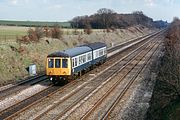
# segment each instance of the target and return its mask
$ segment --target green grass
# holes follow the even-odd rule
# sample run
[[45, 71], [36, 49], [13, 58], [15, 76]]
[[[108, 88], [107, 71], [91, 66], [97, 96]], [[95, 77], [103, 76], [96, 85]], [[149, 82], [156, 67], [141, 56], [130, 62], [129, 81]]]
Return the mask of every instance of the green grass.
[[19, 37], [26, 35], [27, 35], [27, 33], [28, 27], [23, 27], [9, 26], [0, 26], [0, 41], [3, 42], [8, 42], [14, 40], [12, 41], [16, 41], [16, 38]]
[[[62, 27], [65, 28], [71, 28], [71, 24], [68, 22], [49, 22], [33, 21], [12, 21], [4, 20], [0, 20], [0, 42], [12, 42], [13, 39], [13, 42], [16, 41], [17, 37], [21, 37], [25, 35], [27, 35], [27, 31], [29, 28], [30, 27], [37, 27], [48, 26], [50, 27], [55, 25], [56, 24], [57, 24]], [[66, 32], [65, 34], [71, 34], [70, 32]], [[27, 27], [22, 27], [22, 26], [26, 26]]]
[[12, 21], [4, 20], [0, 20], [0, 25], [4, 25], [19, 26], [25, 26], [30, 27], [45, 26], [55, 26], [53, 25], [57, 24], [62, 27], [67, 28], [71, 28], [71, 24], [68, 22], [50, 22], [36, 21]]
[[[30, 27], [24, 27], [16, 26], [0, 26], [0, 42], [10, 42], [14, 41], [12, 42], [16, 41], [16, 38], [19, 37], [19, 38], [23, 36], [27, 35], [27, 32]], [[69, 28], [63, 28], [62, 30], [64, 35], [74, 35], [75, 33], [74, 34], [75, 29]], [[78, 35], [84, 34], [84, 29], [76, 29]], [[94, 29], [91, 31], [96, 32], [103, 32], [103, 29]], [[35, 28], [33, 27], [31, 27], [31, 28]]]
[[8, 36], [19, 35], [23, 36], [21, 35], [26, 35], [27, 34], [27, 30], [21, 29], [23, 30], [9, 29], [5, 29], [0, 27], [0, 36]]

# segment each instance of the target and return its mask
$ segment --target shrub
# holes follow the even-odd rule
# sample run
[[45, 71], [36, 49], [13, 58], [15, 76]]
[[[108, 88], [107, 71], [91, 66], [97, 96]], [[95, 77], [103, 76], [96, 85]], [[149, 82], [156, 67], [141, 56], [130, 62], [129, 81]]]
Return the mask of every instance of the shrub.
[[51, 29], [52, 37], [53, 38], [61, 39], [63, 34], [63, 31], [62, 31], [60, 26], [56, 25], [53, 25], [55, 26]]
[[43, 32], [45, 36], [46, 37], [52, 37], [52, 31], [48, 28], [50, 27], [45, 27], [43, 28]]
[[91, 24], [89, 24], [85, 26], [84, 33], [88, 34], [88, 35], [92, 33], [92, 29], [90, 25]]
[[44, 37], [44, 33], [43, 28], [40, 27], [36, 27], [34, 33], [35, 31], [35, 34], [38, 40], [40, 40], [40, 38]]
[[106, 30], [107, 33], [111, 32], [111, 30], [112, 29], [108, 28]]
[[18, 42], [21, 47], [21, 43], [28, 44], [30, 43], [29, 35], [28, 37], [27, 35], [20, 38], [17, 38], [17, 44]]
[[36, 30], [34, 30], [30, 28], [28, 31], [28, 36], [30, 41], [39, 41], [39, 40], [35, 31]]

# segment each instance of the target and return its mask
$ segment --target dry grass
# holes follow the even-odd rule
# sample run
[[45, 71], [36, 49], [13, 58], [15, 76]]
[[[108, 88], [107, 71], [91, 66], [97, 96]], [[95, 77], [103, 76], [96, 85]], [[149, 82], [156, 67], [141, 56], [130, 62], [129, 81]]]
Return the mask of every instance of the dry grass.
[[[71, 48], [78, 45], [91, 42], [95, 42], [100, 41], [105, 42], [109, 47], [113, 41], [113, 43], [119, 43], [124, 41], [138, 36], [143, 35], [143, 34], [134, 28], [130, 28], [134, 30], [134, 32], [133, 33], [128, 30], [116, 30], [115, 32], [105, 33], [99, 30], [94, 30], [98, 32], [94, 32], [89, 35], [87, 34], [73, 35], [63, 35], [63, 37], [61, 40], [57, 39], [47, 38], [46, 37], [42, 39], [37, 43], [23, 44], [19, 44], [15, 42], [13, 43], [6, 44], [0, 45], [0, 82], [1, 84], [6, 83], [13, 80], [15, 81], [25, 77], [29, 75], [25, 68], [32, 64], [36, 64], [38, 72], [45, 70], [45, 59], [47, 55], [55, 51], [59, 51], [64, 49]], [[144, 34], [146, 34], [152, 32], [152, 31], [146, 28], [144, 30], [143, 28]]]

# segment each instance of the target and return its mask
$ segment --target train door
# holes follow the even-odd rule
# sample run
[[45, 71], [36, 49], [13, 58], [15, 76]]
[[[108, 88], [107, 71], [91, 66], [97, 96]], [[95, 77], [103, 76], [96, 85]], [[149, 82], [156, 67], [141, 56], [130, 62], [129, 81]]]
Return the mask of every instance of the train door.
[[61, 75], [71, 75], [71, 63], [70, 58], [63, 58], [61, 59], [62, 63], [60, 64], [62, 64], [61, 69], [62, 67]]

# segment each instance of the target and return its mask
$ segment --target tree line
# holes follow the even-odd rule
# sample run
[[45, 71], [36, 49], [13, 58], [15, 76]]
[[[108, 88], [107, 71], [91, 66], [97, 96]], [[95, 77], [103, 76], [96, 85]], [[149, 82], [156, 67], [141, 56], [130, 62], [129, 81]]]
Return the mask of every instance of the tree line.
[[74, 18], [70, 21], [72, 27], [75, 28], [88, 28], [90, 27], [95, 29], [99, 29], [116, 28], [124, 28], [135, 25], [139, 25], [140, 24], [149, 27], [165, 27], [167, 26], [167, 22], [161, 21], [153, 21], [153, 19], [145, 15], [144, 15], [142, 11], [136, 11], [130, 14], [119, 14], [112, 10], [113, 9], [102, 8], [98, 10], [97, 13], [94, 14], [89, 16], [85, 15], [86, 16], [78, 16]]

